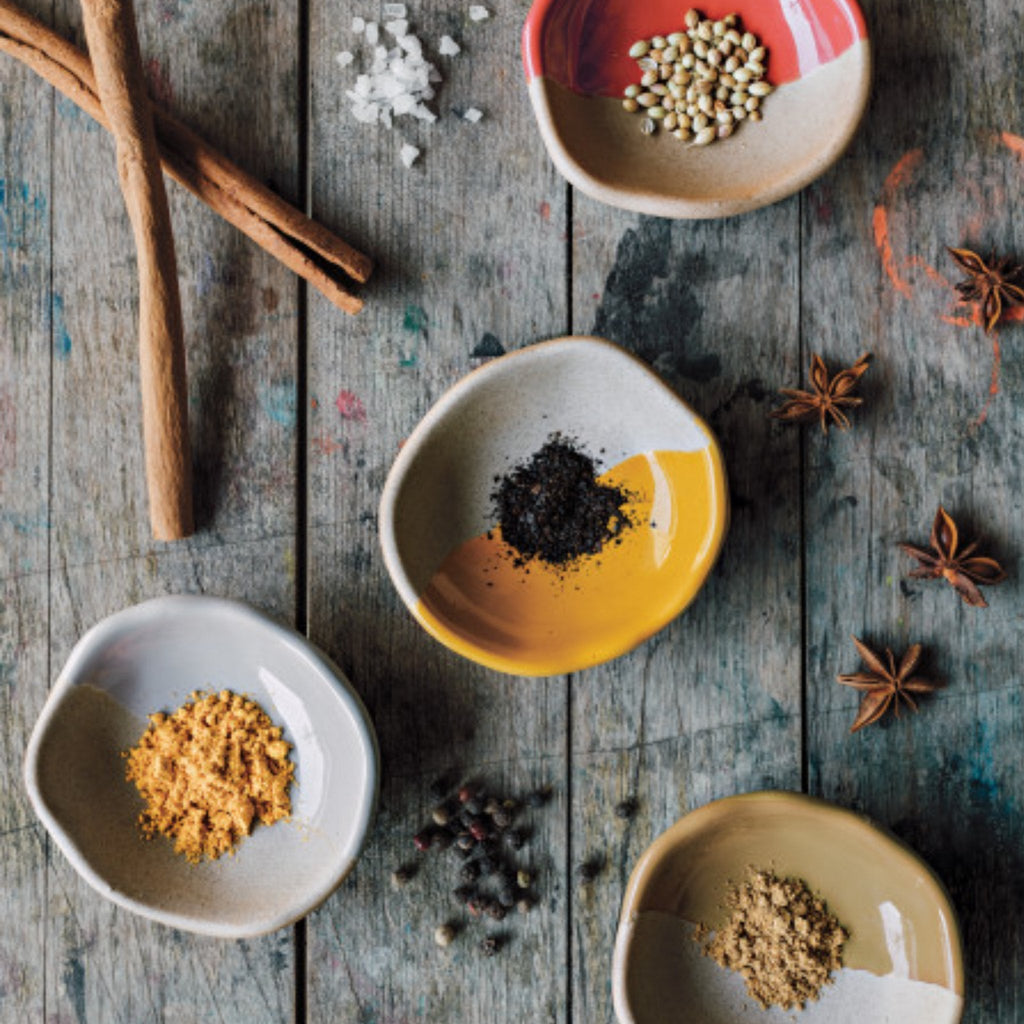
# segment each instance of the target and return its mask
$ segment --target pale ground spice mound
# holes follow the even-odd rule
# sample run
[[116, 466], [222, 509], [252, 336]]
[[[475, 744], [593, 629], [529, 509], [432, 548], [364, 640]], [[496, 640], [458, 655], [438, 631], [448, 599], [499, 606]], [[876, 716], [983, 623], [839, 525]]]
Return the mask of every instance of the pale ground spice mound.
[[[784, 1009], [802, 1009], [807, 1001], [817, 999], [822, 987], [831, 982], [830, 973], [842, 967], [841, 952], [849, 934], [829, 912], [824, 902], [813, 894], [802, 881], [792, 878], [779, 879], [769, 871], [751, 871], [746, 880], [730, 891], [725, 904], [733, 911], [730, 919], [704, 947], [704, 952], [722, 966], [740, 972], [745, 980], [749, 994], [763, 1010], [774, 1004]], [[707, 933], [706, 927], [699, 926], [697, 936], [699, 942]]]
[[288, 757], [291, 747], [259, 704], [224, 689], [218, 695], [193, 693], [189, 701], [170, 716], [158, 712], [150, 716], [150, 725], [135, 747], [125, 753], [127, 780], [134, 782], [147, 806], [138, 818], [141, 830], [146, 839], [160, 833], [174, 840], [174, 849], [193, 863], [230, 853], [241, 839], [250, 834], [257, 819], [267, 826], [290, 816], [291, 805], [288, 788], [294, 777], [295, 766]]

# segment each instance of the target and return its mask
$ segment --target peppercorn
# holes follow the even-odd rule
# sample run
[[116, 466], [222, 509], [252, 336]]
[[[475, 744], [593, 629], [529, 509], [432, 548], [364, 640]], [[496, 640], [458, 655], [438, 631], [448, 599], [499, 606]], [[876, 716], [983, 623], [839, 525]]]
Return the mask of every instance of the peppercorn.
[[500, 859], [501, 846], [497, 838], [493, 836], [488, 836], [479, 844], [482, 851], [486, 854], [494, 859]]
[[506, 834], [506, 838], [509, 846], [516, 851], [521, 850], [527, 841], [527, 836], [522, 829], [511, 829]]
[[424, 852], [430, 848], [432, 841], [432, 835], [429, 829], [424, 829], [413, 836], [413, 842], [417, 850]]
[[475, 862], [479, 867], [480, 873], [485, 876], [493, 874], [498, 867], [496, 860], [491, 856], [486, 853], [482, 853]]
[[402, 888], [414, 877], [416, 870], [415, 865], [402, 865], [391, 872], [391, 885], [396, 890]]
[[498, 809], [491, 813], [491, 820], [496, 829], [503, 831], [511, 825], [512, 819], [512, 815], [507, 811], [499, 807]]
[[487, 799], [483, 808], [484, 813], [493, 816], [495, 812], [500, 809], [501, 805], [498, 799], [492, 796]]
[[581, 864], [578, 869], [578, 874], [581, 884], [588, 884], [594, 880], [603, 868], [603, 861], [599, 855], [593, 855]]
[[468, 784], [463, 784], [459, 789], [457, 795], [459, 802], [464, 804], [475, 796], [475, 788]]
[[638, 802], [634, 796], [627, 796], [615, 806], [614, 811], [615, 816], [622, 820], [629, 820], [634, 816], [638, 808]]
[[515, 893], [512, 887], [504, 883], [499, 890], [497, 898], [502, 907], [509, 909], [515, 905], [516, 899]]
[[469, 826], [469, 831], [473, 838], [481, 842], [489, 837], [489, 830], [483, 821], [476, 819]]
[[481, 942], [480, 946], [484, 956], [491, 957], [497, 954], [501, 948], [501, 944], [497, 937], [493, 936], [488, 936]]
[[448, 922], [437, 927], [434, 932], [434, 941], [440, 948], [445, 948], [451, 944], [455, 937], [456, 933], [454, 926]]
[[526, 800], [526, 805], [532, 809], [537, 809], [542, 807], [547, 803], [551, 793], [551, 788], [546, 786], [538, 789], [527, 795]]
[[483, 908], [482, 901], [478, 898], [473, 898], [466, 901], [466, 909], [472, 916], [477, 917], [481, 915]]
[[491, 900], [486, 903], [484, 909], [486, 914], [494, 920], [503, 920], [506, 915], [506, 909], [499, 900]]
[[531, 896], [527, 894], [520, 897], [516, 904], [517, 910], [520, 914], [526, 914], [530, 912], [533, 906], [533, 900]]
[[432, 839], [432, 846], [442, 850], [447, 849], [452, 845], [454, 837], [452, 833], [447, 829], [438, 828], [434, 833]]
[[474, 861], [469, 861], [462, 865], [459, 875], [460, 881], [465, 884], [475, 882], [480, 876], [480, 866], [478, 862]]
[[471, 884], [462, 884], [453, 890], [452, 894], [460, 903], [467, 903], [476, 896], [477, 892], [475, 887]]
[[480, 815], [483, 810], [483, 801], [474, 795], [464, 802], [465, 810], [473, 815]]

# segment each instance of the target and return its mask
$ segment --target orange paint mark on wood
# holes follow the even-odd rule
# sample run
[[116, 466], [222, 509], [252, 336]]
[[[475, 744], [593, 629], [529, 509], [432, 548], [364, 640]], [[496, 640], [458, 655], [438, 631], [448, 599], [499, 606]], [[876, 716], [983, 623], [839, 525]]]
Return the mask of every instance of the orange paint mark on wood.
[[948, 289], [953, 288], [948, 279], [939, 271], [921, 257], [917, 255], [912, 255], [906, 260], [906, 264], [920, 270], [934, 283]]
[[912, 294], [911, 285], [901, 277], [895, 263], [889, 234], [888, 213], [885, 207], [880, 204], [875, 207], [873, 217], [874, 237], [876, 246], [885, 272], [898, 292], [909, 298]]
[[997, 337], [993, 336], [992, 340], [993, 348], [993, 357], [988, 396], [982, 409], [971, 427], [977, 428], [983, 425], [987, 419], [988, 414], [993, 398], [999, 394], [999, 379], [1001, 360], [1001, 349]]
[[344, 446], [340, 443], [327, 435], [325, 434], [313, 437], [310, 443], [313, 450], [322, 455], [331, 455], [338, 451], [342, 450]]
[[976, 326], [976, 321], [970, 318], [959, 316], [943, 315], [939, 318], [944, 322], [951, 325], [964, 328]]
[[923, 149], [915, 148], [904, 154], [894, 166], [887, 176], [883, 186], [883, 191], [886, 199], [891, 199], [891, 193], [906, 184], [913, 173], [921, 163], [923, 159]]
[[1024, 159], [1024, 139], [1012, 133], [1004, 131], [1000, 136], [1002, 143], [1019, 158]]

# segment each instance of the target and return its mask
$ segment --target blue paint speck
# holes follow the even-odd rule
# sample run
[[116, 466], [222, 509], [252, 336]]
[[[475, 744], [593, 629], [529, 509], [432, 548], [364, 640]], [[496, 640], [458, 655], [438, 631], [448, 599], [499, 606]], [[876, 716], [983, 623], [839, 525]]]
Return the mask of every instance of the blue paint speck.
[[70, 357], [72, 349], [72, 341], [66, 325], [64, 297], [56, 292], [53, 296], [52, 308], [53, 312], [53, 336], [54, 354], [57, 359], [63, 361]]
[[294, 381], [288, 379], [272, 383], [261, 388], [260, 393], [260, 404], [268, 416], [275, 422], [289, 429], [295, 428], [297, 413], [297, 399]]

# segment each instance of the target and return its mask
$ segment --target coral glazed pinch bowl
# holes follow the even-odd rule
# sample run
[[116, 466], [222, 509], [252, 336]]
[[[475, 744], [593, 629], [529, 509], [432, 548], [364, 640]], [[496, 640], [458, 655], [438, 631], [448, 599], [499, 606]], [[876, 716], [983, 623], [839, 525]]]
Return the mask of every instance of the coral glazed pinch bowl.
[[640, 80], [641, 71], [628, 53], [634, 42], [681, 30], [688, 4], [662, 0], [535, 0], [524, 26], [522, 44], [527, 87], [541, 136], [555, 167], [579, 190], [607, 204], [661, 217], [710, 218], [735, 215], [775, 202], [805, 187], [836, 161], [850, 142], [864, 113], [870, 89], [871, 59], [864, 18], [856, 0], [707, 0], [691, 4], [707, 19], [719, 20], [734, 13], [767, 50], [765, 79], [775, 90], [764, 99], [753, 124], [748, 116], [728, 129], [733, 134], [703, 147], [673, 137], [664, 127], [643, 134], [644, 113], [623, 110], [624, 88]]
[[[33, 729], [25, 759], [25, 781], [34, 810], [71, 865], [98, 892], [126, 909], [175, 928], [223, 938], [247, 938], [286, 926], [324, 902], [352, 868], [365, 840], [376, 804], [379, 760], [373, 728], [360, 699], [337, 667], [300, 635], [241, 603], [204, 596], [174, 596], [149, 600], [108, 617], [89, 630], [74, 647]], [[290, 818], [268, 825], [257, 823], [231, 854], [193, 864], [174, 851], [173, 841], [161, 835], [143, 839], [138, 820], [144, 804], [133, 783], [126, 780], [124, 752], [138, 743], [153, 712], [175, 712], [196, 691], [216, 693], [226, 689], [258, 703], [292, 746], [289, 756], [295, 766]]]
[[[628, 883], [618, 925], [612, 964], [613, 1003], [619, 1024], [731, 1024], [754, 1021], [781, 1024], [798, 1019], [807, 1024], [861, 1024], [865, 1021], [897, 1021], [901, 1024], [958, 1024], [963, 1010], [964, 976], [961, 940], [955, 913], [941, 881], [917, 854], [889, 832], [860, 815], [833, 804], [798, 793], [763, 791], [717, 800], [687, 814], [658, 837], [639, 858]], [[696, 924], [716, 931], [728, 920], [727, 893], [753, 869], [800, 880], [825, 903], [848, 933], [842, 952], [842, 966], [798, 1015], [775, 1005], [764, 1011], [748, 996], [742, 976], [703, 955]]]
[[[511, 674], [541, 676], [577, 671], [621, 655], [661, 629], [694, 599], [716, 560], [728, 523], [726, 476], [719, 447], [707, 426], [645, 364], [618, 346], [597, 338], [569, 337], [532, 345], [487, 363], [456, 383], [432, 408], [405, 441], [389, 473], [380, 502], [380, 537], [385, 563], [402, 600], [424, 629], [449, 648], [483, 665]], [[504, 540], [495, 502], [496, 482], [529, 460], [553, 438], [569, 439], [594, 460], [596, 482], [627, 494], [630, 526], [604, 547], [564, 566], [537, 558], [519, 559]]]

